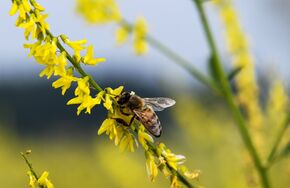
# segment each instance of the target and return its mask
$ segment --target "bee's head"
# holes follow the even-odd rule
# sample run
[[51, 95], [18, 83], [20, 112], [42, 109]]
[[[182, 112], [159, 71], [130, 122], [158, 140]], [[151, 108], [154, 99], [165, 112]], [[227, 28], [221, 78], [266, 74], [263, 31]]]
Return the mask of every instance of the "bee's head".
[[125, 104], [126, 103], [130, 100], [131, 96], [132, 96], [136, 93], [132, 92], [128, 93], [130, 92], [124, 92], [119, 96], [118, 97], [118, 104], [121, 105]]

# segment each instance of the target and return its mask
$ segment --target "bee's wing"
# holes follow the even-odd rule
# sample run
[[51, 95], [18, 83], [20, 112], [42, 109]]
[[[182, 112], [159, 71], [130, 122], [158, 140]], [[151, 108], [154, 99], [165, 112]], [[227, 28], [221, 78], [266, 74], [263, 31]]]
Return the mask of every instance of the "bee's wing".
[[150, 107], [147, 107], [141, 110], [133, 110], [135, 114], [136, 115], [138, 120], [142, 123], [151, 134], [157, 137], [159, 137], [160, 136], [162, 131], [162, 126], [161, 128], [160, 122], [157, 116], [154, 112]]
[[172, 106], [176, 103], [175, 100], [168, 98], [161, 97], [158, 97], [154, 98], [143, 98], [146, 104], [151, 106], [152, 107], [154, 111], [160, 111], [164, 110], [164, 109]]

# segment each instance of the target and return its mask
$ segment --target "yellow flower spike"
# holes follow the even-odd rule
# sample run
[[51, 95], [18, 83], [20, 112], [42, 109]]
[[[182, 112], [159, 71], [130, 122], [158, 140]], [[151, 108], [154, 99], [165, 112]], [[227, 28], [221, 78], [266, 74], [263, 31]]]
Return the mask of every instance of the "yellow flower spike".
[[142, 55], [148, 52], [148, 44], [146, 40], [147, 35], [148, 31], [147, 23], [146, 22], [144, 18], [138, 18], [135, 24], [133, 29], [134, 43], [134, 49], [136, 54], [138, 55]]
[[154, 182], [154, 181], [158, 174], [158, 168], [155, 162], [154, 157], [151, 152], [146, 151], [145, 153], [146, 161], [146, 168], [148, 176], [150, 179], [150, 181]]
[[30, 188], [35, 188], [36, 186], [37, 179], [36, 178], [32, 173], [33, 172], [29, 171], [27, 173], [29, 177], [29, 184]]
[[87, 49], [87, 53], [85, 57], [84, 55], [83, 62], [84, 64], [91, 65], [95, 65], [101, 62], [105, 62], [107, 60], [104, 58], [94, 58], [93, 47], [93, 45], [90, 45]]
[[147, 133], [146, 134], [145, 129], [143, 125], [139, 127], [138, 134], [138, 138], [139, 142], [146, 151], [148, 150], [148, 147], [147, 142], [149, 142], [153, 143], [154, 141], [152, 137]]
[[10, 17], [11, 16], [15, 15], [18, 9], [18, 6], [16, 0], [15, 2], [14, 0], [11, 8], [9, 12]]
[[47, 188], [54, 188], [53, 184], [52, 184], [48, 178], [49, 173], [46, 171], [44, 171], [38, 180], [37, 179], [38, 184]]
[[91, 23], [102, 24], [113, 22], [117, 22], [121, 20], [121, 16], [119, 8], [115, 0], [78, 0], [77, 3], [77, 12], [84, 16], [87, 21]]
[[115, 38], [116, 36], [116, 43], [119, 45], [124, 44], [128, 39], [129, 33], [129, 29], [128, 31], [127, 27], [123, 26], [120, 26], [116, 31]]

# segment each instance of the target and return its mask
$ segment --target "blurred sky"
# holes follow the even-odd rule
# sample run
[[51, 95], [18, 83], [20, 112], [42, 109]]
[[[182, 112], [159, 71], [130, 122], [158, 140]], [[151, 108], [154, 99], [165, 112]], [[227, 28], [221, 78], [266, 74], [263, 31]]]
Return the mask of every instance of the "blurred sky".
[[[122, 47], [116, 47], [114, 40], [114, 33], [115, 25], [94, 26], [90, 26], [79, 16], [75, 12], [75, 1], [69, 0], [38, 0], [46, 9], [46, 11], [49, 15], [48, 22], [50, 23], [52, 32], [56, 34], [66, 34], [73, 40], [87, 38], [90, 44], [94, 44], [96, 53], [100, 56], [106, 57], [108, 62], [97, 67], [99, 72], [129, 71], [142, 69], [145, 77], [157, 75], [163, 75], [169, 79], [174, 80], [178, 75], [187, 79], [191, 79], [184, 71], [162, 55], [152, 49], [149, 54], [143, 57], [137, 57], [133, 55], [132, 49], [132, 45], [129, 43]], [[118, 0], [120, 7], [125, 18], [130, 21], [134, 21], [134, 19], [141, 15], [145, 16], [148, 21], [151, 34], [185, 57], [205, 72], [205, 63], [208, 56], [208, 50], [197, 14], [196, 10], [191, 1], [192, 0]], [[281, 73], [282, 78], [290, 80], [289, 68], [290, 40], [290, 1], [286, 0], [235, 0], [235, 6], [238, 11], [242, 25], [250, 40], [252, 50], [256, 58], [257, 65], [260, 72], [264, 72], [274, 68], [278, 73]], [[16, 75], [27, 76], [37, 74], [42, 67], [34, 63], [34, 60], [27, 58], [28, 51], [23, 48], [21, 44], [25, 43], [22, 30], [15, 27], [14, 25], [16, 17], [9, 17], [8, 12], [11, 5], [11, 1], [0, 1], [0, 39], [1, 43], [0, 48], [0, 81], [7, 80]], [[222, 35], [222, 27], [218, 19], [216, 10], [208, 2], [207, 6], [212, 28], [213, 27], [219, 47], [225, 48]], [[220, 50], [223, 56], [225, 56], [224, 50]]]

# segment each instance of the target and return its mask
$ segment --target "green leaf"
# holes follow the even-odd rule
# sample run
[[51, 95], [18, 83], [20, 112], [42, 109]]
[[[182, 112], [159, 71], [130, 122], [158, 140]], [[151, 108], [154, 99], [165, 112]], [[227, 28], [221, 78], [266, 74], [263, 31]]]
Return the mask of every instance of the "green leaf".
[[236, 77], [234, 76], [238, 76], [237, 75], [243, 68], [243, 66], [238, 66], [240, 67], [237, 67], [230, 71], [227, 77], [230, 82], [232, 80]]
[[208, 66], [209, 72], [212, 78], [215, 82], [217, 84], [219, 84], [220, 77], [219, 76], [218, 69], [217, 69], [215, 61], [217, 60], [215, 58], [212, 54], [209, 58], [208, 62]]
[[280, 157], [286, 157], [290, 155], [290, 140], [285, 147], [283, 149], [280, 155]]

